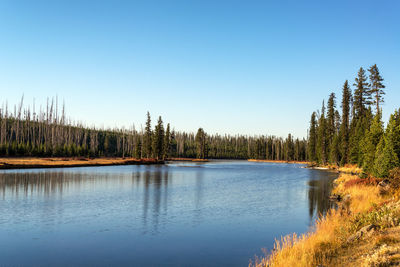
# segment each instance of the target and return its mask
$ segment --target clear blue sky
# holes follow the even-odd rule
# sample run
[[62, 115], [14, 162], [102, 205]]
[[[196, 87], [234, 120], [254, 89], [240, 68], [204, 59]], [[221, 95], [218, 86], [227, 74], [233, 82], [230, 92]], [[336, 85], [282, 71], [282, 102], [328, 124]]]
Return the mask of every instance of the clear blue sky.
[[65, 100], [68, 114], [75, 119], [99, 126], [128, 126], [135, 122], [137, 127], [144, 123], [147, 109], [155, 119], [160, 114], [178, 130], [195, 131], [200, 126], [210, 133], [271, 134], [283, 136], [290, 132], [299, 137], [305, 136], [310, 115], [332, 91], [339, 94], [346, 78], [352, 83], [360, 66], [367, 68], [376, 62], [385, 81], [387, 95], [384, 107], [384, 119], [400, 105], [400, 1], [185, 1], [36, 1], [0, 0], [0, 102], [7, 100], [13, 106], [24, 93], [26, 103], [45, 103], [48, 96], [57, 96]]

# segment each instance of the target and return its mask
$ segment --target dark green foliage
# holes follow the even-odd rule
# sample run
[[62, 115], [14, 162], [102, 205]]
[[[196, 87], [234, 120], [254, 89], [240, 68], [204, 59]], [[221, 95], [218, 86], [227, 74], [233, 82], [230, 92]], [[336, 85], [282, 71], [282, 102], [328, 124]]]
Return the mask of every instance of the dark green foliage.
[[348, 162], [349, 148], [349, 134], [350, 128], [349, 130], [350, 122], [350, 110], [351, 92], [348, 83], [347, 79], [343, 85], [342, 96], [342, 119], [339, 136], [340, 134], [341, 148], [341, 164], [343, 165]]
[[328, 147], [331, 146], [336, 130], [335, 116], [336, 108], [336, 97], [334, 93], [331, 93], [331, 95], [329, 97], [327, 109], [326, 131], [327, 137], [327, 143]]
[[205, 159], [207, 156], [207, 144], [206, 135], [203, 129], [201, 128], [199, 128], [197, 132], [195, 140], [196, 140], [196, 152], [197, 158], [201, 159]]
[[163, 122], [161, 116], [159, 116], [158, 122], [155, 128], [153, 136], [152, 145], [152, 152], [153, 158], [159, 159], [163, 159], [164, 155], [163, 148], [164, 150], [164, 144], [163, 146], [164, 138], [164, 131]]
[[373, 172], [375, 176], [380, 177], [388, 177], [390, 170], [398, 166], [399, 166], [399, 160], [398, 155], [396, 152], [396, 146], [398, 144], [400, 137], [400, 129], [397, 124], [396, 117], [396, 113], [392, 114], [385, 133], [381, 138], [376, 151]]
[[373, 100], [373, 104], [377, 105], [376, 106], [376, 113], [380, 112], [380, 103], [384, 103], [383, 95], [386, 93], [382, 90], [386, 87], [382, 84], [383, 79], [380, 74], [379, 70], [376, 64], [372, 65], [368, 70], [370, 73], [369, 77], [370, 81], [370, 90]]
[[314, 111], [311, 116], [309, 133], [308, 144], [308, 160], [311, 162], [316, 162], [317, 160], [317, 155], [316, 151], [317, 145], [317, 127], [316, 114]]
[[144, 136], [143, 141], [144, 157], [149, 158], [151, 157], [152, 153], [152, 136], [151, 123], [151, 119], [150, 114], [151, 113], [147, 112], [147, 118], [146, 123]]
[[355, 79], [355, 83], [352, 85], [356, 86], [356, 88], [354, 92], [354, 99], [353, 103], [355, 112], [355, 118], [360, 118], [364, 116], [368, 106], [372, 104], [371, 99], [371, 92], [369, 89], [367, 79], [365, 72], [365, 70], [361, 67], [358, 72], [358, 76]]
[[377, 113], [374, 118], [369, 130], [368, 129], [362, 141], [361, 146], [362, 151], [363, 155], [363, 163], [362, 165], [365, 171], [372, 174], [373, 170], [374, 164], [377, 147], [384, 133], [383, 126], [380, 113]]
[[[324, 107], [322, 108], [320, 117], [317, 124], [315, 112], [313, 113], [310, 125], [308, 144], [308, 158], [311, 162], [316, 160], [321, 164], [325, 164], [325, 155], [328, 155], [329, 163], [334, 164], [340, 163], [342, 165], [349, 163], [356, 164], [363, 167], [364, 173], [374, 175], [378, 177], [388, 177], [391, 170], [400, 166], [400, 110], [391, 115], [390, 120], [385, 131], [383, 124], [380, 106], [383, 101], [384, 90], [383, 80], [376, 65], [374, 65], [367, 70], [370, 72], [368, 84], [364, 69], [360, 67], [354, 85], [355, 87], [353, 99], [347, 80], [344, 84], [342, 91], [342, 109], [341, 116], [335, 108], [335, 98], [334, 94], [329, 95], [327, 116], [325, 117]], [[371, 104], [375, 104], [376, 110], [374, 115], [372, 111]]]
[[327, 147], [328, 143], [327, 141], [328, 133], [326, 124], [325, 113], [325, 109], [324, 102], [323, 102], [321, 111], [321, 115], [319, 121], [318, 130], [317, 135], [318, 133], [317, 142], [317, 155], [318, 163], [325, 165], [327, 162]]
[[336, 133], [335, 133], [331, 144], [329, 148], [329, 162], [332, 164], [337, 165], [340, 161], [340, 145], [339, 147], [340, 142], [339, 135]]
[[171, 136], [170, 129], [170, 125], [168, 122], [167, 127], [165, 133], [163, 144], [163, 159], [166, 159], [170, 157], [171, 149]]

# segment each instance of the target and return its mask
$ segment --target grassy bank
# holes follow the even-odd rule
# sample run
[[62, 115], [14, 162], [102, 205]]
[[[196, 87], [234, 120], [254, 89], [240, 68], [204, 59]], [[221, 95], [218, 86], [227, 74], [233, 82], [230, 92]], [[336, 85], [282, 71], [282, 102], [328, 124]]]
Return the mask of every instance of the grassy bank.
[[311, 162], [303, 161], [291, 161], [275, 160], [266, 160], [252, 159], [248, 159], [249, 162], [258, 162], [275, 163], [284, 163], [301, 164], [308, 164]]
[[189, 158], [169, 158], [166, 160], [171, 161], [176, 161], [191, 162], [209, 162], [209, 160], [207, 159], [190, 158]]
[[[400, 199], [399, 178], [392, 180], [390, 187], [379, 185], [380, 180], [373, 178], [362, 179], [355, 175], [342, 173], [335, 183], [336, 185], [333, 194], [340, 196], [341, 201], [338, 202], [339, 208], [331, 211], [317, 222], [313, 231], [300, 236], [294, 235], [287, 236], [276, 241], [274, 250], [256, 263], [255, 266], [389, 266], [400, 265]], [[354, 170], [347, 170], [342, 171], [354, 172]]]
[[146, 159], [124, 158], [96, 158], [92, 159], [86, 158], [0, 158], [0, 169], [18, 169], [41, 168], [48, 168], [71, 167], [78, 167], [99, 166], [122, 165], [129, 165], [152, 164], [163, 164], [164, 162], [159, 160], [153, 159]]

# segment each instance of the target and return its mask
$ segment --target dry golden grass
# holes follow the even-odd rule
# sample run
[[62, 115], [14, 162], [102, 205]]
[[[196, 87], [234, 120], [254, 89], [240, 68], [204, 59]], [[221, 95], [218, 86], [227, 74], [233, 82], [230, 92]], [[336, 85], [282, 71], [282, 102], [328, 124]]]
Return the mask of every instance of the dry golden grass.
[[[339, 210], [332, 210], [323, 218], [316, 222], [315, 231], [298, 236], [294, 235], [284, 237], [276, 241], [273, 251], [254, 265], [259, 266], [347, 266], [388, 266], [400, 264], [400, 227], [396, 226], [400, 224], [400, 202], [395, 193], [382, 196], [374, 180], [357, 181], [358, 176], [343, 173], [335, 182], [336, 186], [333, 193], [340, 194], [341, 196], [350, 195], [349, 201], [342, 200]], [[360, 239], [348, 239], [362, 227], [371, 223], [379, 227], [368, 236], [364, 236]]]
[[347, 164], [344, 166], [339, 168], [338, 170], [343, 173], [356, 174], [361, 174], [363, 172], [362, 168], [358, 167], [357, 165]]
[[332, 192], [336, 194], [347, 195], [351, 196], [350, 210], [354, 213], [364, 212], [369, 210], [373, 206], [383, 202], [385, 198], [379, 194], [379, 190], [377, 186], [371, 185], [357, 184], [357, 183], [352, 186], [347, 186], [356, 179], [360, 179], [356, 176], [347, 174], [342, 174], [335, 182], [336, 186]]
[[328, 215], [317, 222], [315, 232], [305, 234], [298, 236], [295, 234], [283, 237], [281, 240], [277, 240], [274, 246], [274, 249], [270, 256], [261, 260], [262, 261], [256, 265], [260, 266], [283, 267], [290, 266], [317, 266], [319, 263], [324, 265], [329, 262], [329, 258], [334, 254], [336, 249], [340, 246], [341, 240], [340, 241], [341, 236], [336, 231], [342, 223], [343, 218], [338, 211], [332, 210]]
[[248, 159], [249, 162], [258, 162], [275, 163], [285, 163], [302, 164], [310, 164], [310, 162], [306, 161], [291, 161], [275, 160], [264, 160], [252, 159]]
[[187, 162], [185, 161], [192, 162], [209, 162], [209, 160], [207, 159], [190, 158], [169, 158], [168, 161], [183, 161]]
[[146, 159], [124, 158], [97, 158], [93, 159], [85, 158], [0, 158], [0, 169], [7, 169], [30, 168], [43, 168], [66, 167], [95, 166], [119, 165], [140, 164], [150, 164], [159, 163], [159, 161], [152, 159]]

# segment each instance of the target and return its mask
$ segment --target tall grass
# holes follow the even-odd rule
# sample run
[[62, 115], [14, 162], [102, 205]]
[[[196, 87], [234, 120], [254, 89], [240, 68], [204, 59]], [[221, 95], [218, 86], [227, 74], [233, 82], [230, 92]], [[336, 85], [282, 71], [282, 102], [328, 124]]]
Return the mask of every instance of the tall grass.
[[295, 234], [282, 237], [281, 240], [276, 240], [272, 253], [267, 257], [261, 260], [258, 266], [280, 266], [284, 267], [289, 266], [315, 266], [321, 264], [325, 264], [329, 262], [329, 258], [335, 254], [335, 250], [340, 246], [341, 240], [341, 236], [338, 230], [342, 224], [343, 218], [339, 213], [339, 211], [332, 210], [324, 217], [323, 217], [316, 222], [315, 232], [304, 234], [299, 236]]
[[[346, 199], [341, 203], [341, 208], [337, 210], [331, 210], [328, 214], [317, 221], [315, 227], [315, 231], [298, 236], [294, 234], [283, 237], [275, 243], [273, 251], [268, 255], [257, 263], [256, 266], [268, 266], [272, 267], [285, 266], [330, 266], [333, 259], [339, 255], [339, 251], [347, 245], [346, 241], [350, 235], [357, 231], [360, 224], [360, 220], [355, 220], [361, 215], [365, 215], [372, 209], [385, 201], [385, 197], [379, 194], [379, 190], [376, 185], [377, 181], [373, 179], [365, 180], [349, 174], [343, 174], [335, 181], [336, 185], [334, 192], [343, 196], [350, 195], [350, 199], [346, 205]], [[356, 222], [358, 226], [354, 227]]]

